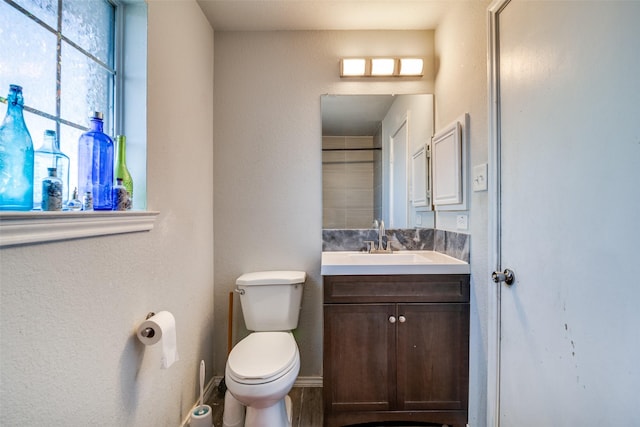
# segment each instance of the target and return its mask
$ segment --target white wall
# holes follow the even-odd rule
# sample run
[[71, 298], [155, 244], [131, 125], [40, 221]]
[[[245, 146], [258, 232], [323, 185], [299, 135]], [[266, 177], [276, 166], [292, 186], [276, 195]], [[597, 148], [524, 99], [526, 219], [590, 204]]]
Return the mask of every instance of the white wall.
[[[237, 277], [245, 272], [267, 269], [300, 269], [308, 273], [299, 325], [295, 335], [301, 352], [301, 377], [313, 377], [322, 375], [322, 298], [320, 268], [322, 216], [321, 161], [321, 126], [320, 95], [326, 94], [433, 93], [433, 31], [283, 31], [279, 32], [215, 32], [214, 112], [215, 116], [214, 146], [215, 314], [215, 367], [217, 375], [223, 375], [226, 358], [227, 300]], [[339, 58], [358, 55], [377, 56], [390, 54], [424, 56], [427, 60], [425, 76], [421, 79], [395, 80], [340, 79], [338, 75]], [[234, 325], [236, 343], [246, 332], [240, 311], [237, 307]]]
[[[397, 97], [382, 122], [382, 157], [386, 159], [391, 158], [390, 140], [406, 119], [407, 123], [407, 144], [406, 155], [407, 161], [405, 169], [407, 186], [406, 223], [393, 228], [411, 228], [415, 227], [434, 228], [434, 215], [432, 211], [417, 210], [410, 202], [412, 195], [413, 182], [411, 174], [412, 167], [411, 160], [416, 151], [422, 146], [429, 142], [434, 133], [434, 94], [423, 94], [418, 96], [406, 97]], [[392, 218], [389, 211], [391, 187], [390, 167], [388, 162], [384, 162], [382, 166], [383, 171], [382, 212], [382, 218]], [[418, 216], [420, 217], [420, 225], [416, 225]], [[386, 224], [391, 226], [391, 222], [387, 220]]]
[[[436, 66], [435, 94], [436, 112], [435, 129], [439, 130], [466, 112], [470, 115], [470, 166], [488, 162], [488, 119], [486, 55], [487, 49], [486, 10], [490, 1], [482, 1], [452, 2], [451, 8], [438, 27], [435, 34]], [[488, 252], [487, 227], [488, 222], [487, 197], [486, 192], [470, 192], [469, 229], [471, 248], [471, 310], [469, 424], [474, 427], [486, 425], [487, 330], [487, 291], [489, 277], [487, 257]], [[438, 212], [436, 226], [447, 219], [440, 216], [448, 213]]]
[[[196, 401], [199, 360], [204, 359], [211, 367], [213, 316], [213, 151], [212, 146], [213, 32], [195, 1], [170, 2], [153, 0], [148, 2], [148, 139], [148, 209], [160, 211], [155, 228], [149, 232], [0, 249], [0, 376], [0, 424], [7, 426], [178, 426]], [[135, 329], [149, 311], [170, 310], [176, 316], [180, 361], [167, 370], [161, 370], [159, 346], [144, 348], [134, 336]]]

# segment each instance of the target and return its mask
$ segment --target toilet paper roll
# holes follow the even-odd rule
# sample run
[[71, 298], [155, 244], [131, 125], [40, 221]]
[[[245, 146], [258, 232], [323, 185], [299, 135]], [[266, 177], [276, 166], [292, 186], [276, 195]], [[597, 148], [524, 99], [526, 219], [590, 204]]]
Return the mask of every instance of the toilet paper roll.
[[[177, 349], [176, 329], [174, 316], [169, 311], [161, 311], [143, 322], [139, 327], [137, 331], [138, 338], [144, 345], [154, 345], [161, 340], [162, 349], [161, 368], [165, 369], [170, 367], [173, 363], [179, 360]], [[146, 336], [142, 336], [145, 330], [154, 331]]]

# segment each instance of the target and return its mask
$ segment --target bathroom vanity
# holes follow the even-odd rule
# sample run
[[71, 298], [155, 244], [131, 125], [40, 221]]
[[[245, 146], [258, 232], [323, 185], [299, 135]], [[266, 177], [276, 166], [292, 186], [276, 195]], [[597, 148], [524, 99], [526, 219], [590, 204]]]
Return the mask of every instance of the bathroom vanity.
[[[332, 268], [331, 257], [341, 256], [333, 253], [323, 257], [324, 307], [324, 370], [323, 393], [325, 426], [337, 426], [384, 421], [436, 423], [462, 427], [466, 425], [468, 401], [469, 283], [468, 264], [437, 253], [431, 257], [430, 267], [414, 268], [415, 262], [387, 260], [380, 258], [379, 263], [405, 263], [404, 267], [369, 269], [356, 266], [352, 270]], [[443, 272], [447, 263], [451, 264], [451, 273]], [[399, 274], [398, 271], [421, 272], [414, 274]], [[378, 271], [373, 274], [362, 274], [368, 271]]]

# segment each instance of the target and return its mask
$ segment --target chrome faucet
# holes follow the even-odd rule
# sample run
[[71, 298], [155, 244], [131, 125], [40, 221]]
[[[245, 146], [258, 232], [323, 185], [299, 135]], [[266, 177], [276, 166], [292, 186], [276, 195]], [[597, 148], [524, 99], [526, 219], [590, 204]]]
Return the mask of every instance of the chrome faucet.
[[392, 253], [392, 251], [389, 242], [387, 242], [386, 249], [384, 247], [384, 243], [383, 239], [385, 235], [385, 230], [384, 223], [382, 219], [378, 220], [374, 220], [374, 228], [377, 228], [378, 236], [378, 244], [376, 249], [374, 241], [366, 241], [367, 249], [368, 253]]
[[383, 237], [385, 233], [384, 221], [381, 218], [379, 222], [378, 233], [378, 250], [381, 251], [383, 250]]

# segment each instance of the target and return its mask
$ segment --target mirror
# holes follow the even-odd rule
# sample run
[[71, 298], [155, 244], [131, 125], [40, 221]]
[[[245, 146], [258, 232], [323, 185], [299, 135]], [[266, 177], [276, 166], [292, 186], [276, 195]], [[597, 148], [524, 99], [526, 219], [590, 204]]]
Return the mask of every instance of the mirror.
[[387, 228], [434, 228], [431, 196], [429, 151], [433, 128], [433, 94], [411, 94], [407, 95], [323, 95], [321, 99], [322, 121], [323, 229], [356, 229], [371, 228], [375, 219], [383, 219]]

